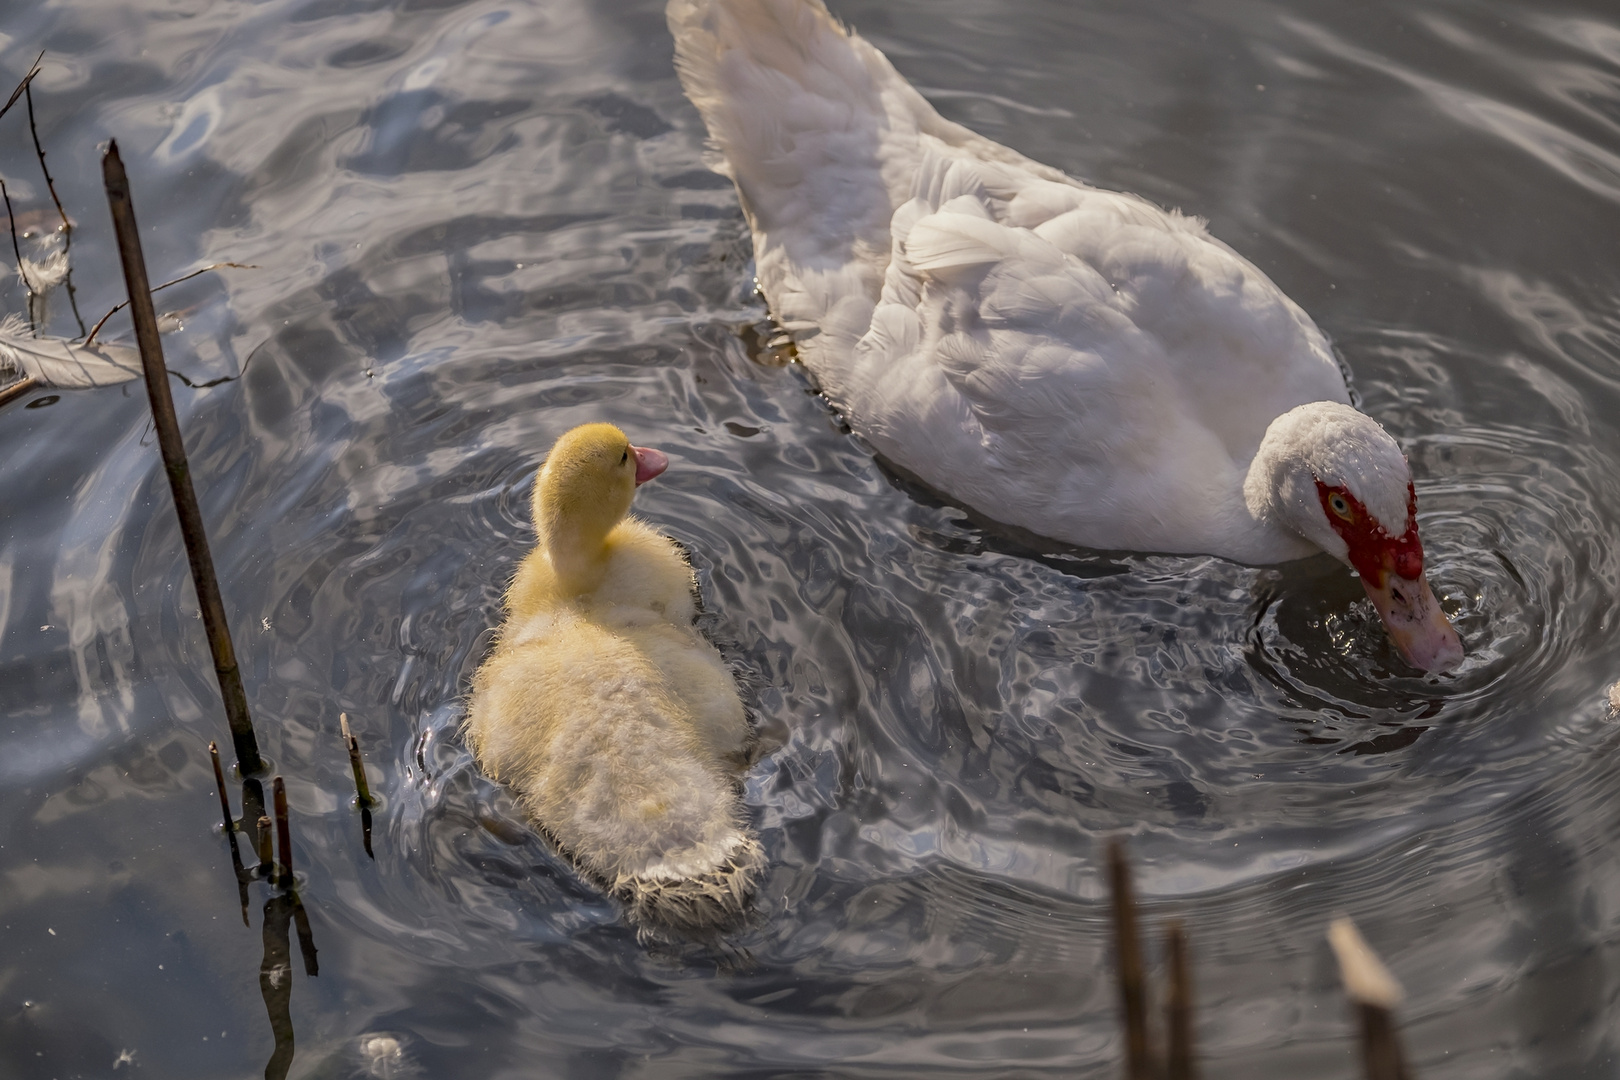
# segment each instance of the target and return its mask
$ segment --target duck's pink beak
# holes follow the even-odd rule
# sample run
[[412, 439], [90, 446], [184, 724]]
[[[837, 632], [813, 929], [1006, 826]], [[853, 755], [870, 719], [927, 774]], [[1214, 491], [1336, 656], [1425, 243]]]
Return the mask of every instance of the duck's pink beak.
[[1377, 610], [1392, 641], [1408, 662], [1425, 671], [1438, 673], [1452, 670], [1461, 663], [1464, 653], [1459, 636], [1450, 623], [1421, 573], [1415, 580], [1391, 572], [1384, 575], [1383, 586], [1374, 586], [1366, 575], [1362, 575], [1362, 584]]
[[667, 469], [669, 462], [665, 454], [655, 449], [631, 446], [631, 450], [636, 459], [636, 467], [635, 482], [638, 486], [658, 476]]

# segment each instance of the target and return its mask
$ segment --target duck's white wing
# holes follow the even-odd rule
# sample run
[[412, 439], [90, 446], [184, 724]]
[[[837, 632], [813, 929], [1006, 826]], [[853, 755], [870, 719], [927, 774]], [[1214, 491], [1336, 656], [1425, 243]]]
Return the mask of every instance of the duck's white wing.
[[756, 275], [777, 319], [796, 340], [801, 358], [832, 387], [870, 323], [891, 247], [889, 228], [894, 211], [911, 199], [923, 151], [920, 135], [1057, 178], [1062, 175], [940, 117], [877, 50], [836, 22], [819, 0], [671, 0], [665, 13], [676, 45], [676, 63], [684, 88], [706, 122], [712, 150], [709, 166], [734, 180], [755, 239]]
[[1212, 536], [1253, 532], [1240, 498], [1243, 473], [1271, 418], [1304, 401], [1345, 398], [1343, 380], [1319, 331], [1260, 271], [1205, 234], [1202, 224], [1127, 196], [1034, 175], [924, 137], [913, 197], [891, 219], [892, 251], [878, 305], [842, 382], [858, 429], [895, 463], [995, 518], [1089, 546], [1160, 550], [1210, 550]]

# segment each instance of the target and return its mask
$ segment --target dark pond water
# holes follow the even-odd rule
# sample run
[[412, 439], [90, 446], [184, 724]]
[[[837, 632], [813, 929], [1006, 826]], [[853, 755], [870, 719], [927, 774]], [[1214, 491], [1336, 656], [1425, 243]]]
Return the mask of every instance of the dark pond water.
[[[260, 975], [291, 912], [254, 882], [244, 923], [205, 748], [226, 734], [144, 400], [133, 388], [31, 396], [0, 409], [0, 1073], [13, 1078], [258, 1076], [273, 1057], [273, 1009], [288, 1009], [294, 1077], [1116, 1076], [1118, 1050], [1099, 859], [1104, 836], [1129, 835], [1150, 920], [1187, 918], [1198, 967], [1199, 1035], [1209, 1077], [1353, 1077], [1351, 1031], [1322, 932], [1333, 913], [1351, 912], [1406, 985], [1407, 1044], [1424, 1079], [1620, 1076], [1620, 734], [1603, 703], [1620, 670], [1620, 259], [1620, 15], [1607, 3], [1480, 2], [847, 0], [835, 5], [950, 117], [1070, 173], [1199, 214], [1313, 314], [1341, 351], [1364, 403], [1411, 455], [1435, 583], [1471, 649], [1455, 679], [1425, 683], [1395, 662], [1352, 578], [1325, 558], [1262, 571], [1210, 559], [1086, 553], [1006, 537], [888, 475], [834, 420], [798, 370], [761, 362], [747, 232], [730, 187], [702, 168], [702, 126], [678, 88], [658, 0], [61, 0], [0, 11], [5, 85], [44, 47], [38, 125], [71, 212], [79, 303], [92, 319], [122, 295], [99, 179], [98, 143], [119, 138], [156, 277], [225, 259], [258, 265], [163, 293], [185, 326], [166, 340], [171, 365], [212, 389], [175, 388], [263, 743], [291, 798], [300, 893], [320, 964]], [[766, 745], [745, 792], [770, 860], [754, 923], [723, 951], [641, 947], [619, 913], [524, 828], [510, 796], [478, 775], [456, 731], [507, 578], [532, 540], [524, 509], [537, 458], [564, 428], [611, 419], [674, 461], [637, 506], [694, 552], [711, 634], [745, 672]], [[48, 205], [19, 112], [0, 121], [0, 165], [21, 215]], [[340, 710], [356, 724], [381, 801], [367, 858], [338, 731]]]

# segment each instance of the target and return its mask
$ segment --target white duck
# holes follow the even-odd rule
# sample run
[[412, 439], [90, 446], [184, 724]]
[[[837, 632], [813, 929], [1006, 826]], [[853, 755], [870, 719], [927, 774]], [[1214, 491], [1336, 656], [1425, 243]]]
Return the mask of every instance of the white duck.
[[992, 518], [1085, 547], [1215, 555], [1253, 564], [1276, 563], [1324, 550], [1355, 568], [1400, 651], [1419, 668], [1445, 671], [1461, 661], [1461, 644], [1425, 581], [1409, 466], [1396, 443], [1377, 423], [1349, 406], [1347, 388], [1321, 331], [1262, 272], [1208, 233], [1201, 221], [1157, 208], [1137, 196], [1094, 189], [940, 117], [879, 51], [834, 21], [820, 0], [670, 0], [667, 9], [680, 77], [719, 153], [712, 166], [734, 180], [753, 233], [759, 287], [828, 397], [885, 459]]
[[677, 544], [643, 523], [626, 517], [636, 487], [663, 472], [668, 459], [658, 451], [634, 447], [616, 426], [588, 423], [561, 436], [536, 478], [533, 506], [539, 545], [523, 562], [506, 596], [507, 617], [494, 650], [476, 674], [465, 727], [469, 743], [485, 772], [514, 786], [530, 816], [587, 872], [629, 903], [631, 918], [645, 930], [709, 931], [726, 928], [742, 914], [762, 860], [760, 845], [744, 827], [734, 777], [750, 734], [743, 707], [722, 656], [696, 632], [693, 573]]

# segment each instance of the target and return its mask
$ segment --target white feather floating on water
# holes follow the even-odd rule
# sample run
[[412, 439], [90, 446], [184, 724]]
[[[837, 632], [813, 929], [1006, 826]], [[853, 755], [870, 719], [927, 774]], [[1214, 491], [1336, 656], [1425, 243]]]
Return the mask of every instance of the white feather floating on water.
[[138, 349], [130, 346], [98, 343], [87, 346], [58, 338], [36, 337], [29, 334], [22, 320], [13, 314], [0, 321], [0, 374], [10, 371], [20, 377], [31, 378], [39, 385], [53, 388], [74, 389], [108, 386], [130, 381], [142, 374]]

